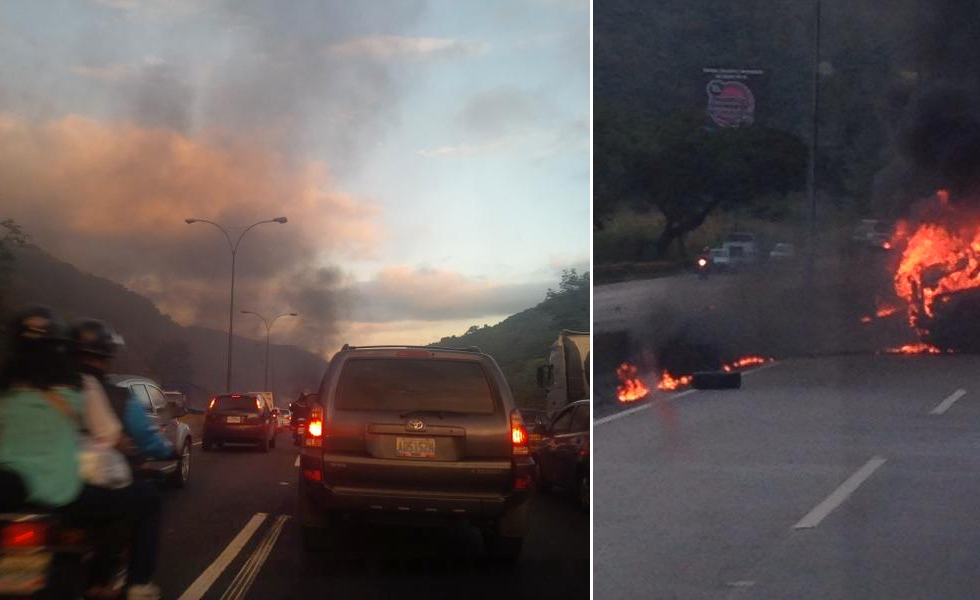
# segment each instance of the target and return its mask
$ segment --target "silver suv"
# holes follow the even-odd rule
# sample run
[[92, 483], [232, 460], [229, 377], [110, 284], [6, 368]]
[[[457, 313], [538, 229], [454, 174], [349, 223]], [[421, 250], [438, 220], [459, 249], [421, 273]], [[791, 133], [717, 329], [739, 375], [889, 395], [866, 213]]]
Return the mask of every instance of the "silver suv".
[[533, 484], [534, 464], [529, 452], [528, 434], [504, 377], [494, 360], [477, 349], [395, 346], [345, 347], [332, 358], [319, 390], [319, 401], [311, 410], [300, 456], [298, 518], [302, 524], [304, 545], [309, 550], [321, 550], [343, 520], [411, 521], [438, 524], [464, 520], [481, 528], [488, 554], [496, 559], [517, 560], [528, 528], [528, 500]]

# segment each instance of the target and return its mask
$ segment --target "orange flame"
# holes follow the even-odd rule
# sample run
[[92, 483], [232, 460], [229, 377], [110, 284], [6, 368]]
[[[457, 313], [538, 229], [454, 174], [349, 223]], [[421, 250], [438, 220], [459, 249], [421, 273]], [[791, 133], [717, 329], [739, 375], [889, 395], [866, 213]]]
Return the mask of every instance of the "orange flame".
[[692, 379], [691, 375], [680, 376], [675, 378], [669, 372], [665, 371], [662, 376], [660, 381], [658, 384], [658, 389], [665, 391], [674, 391], [681, 387], [689, 385]]
[[627, 403], [637, 401], [642, 399], [649, 395], [649, 389], [638, 376], [636, 367], [628, 363], [624, 362], [616, 370], [617, 376], [621, 382], [621, 385], [617, 387], [617, 397], [620, 402]]
[[763, 364], [772, 360], [771, 358], [766, 358], [758, 356], [746, 356], [726, 366], [725, 370], [728, 371], [732, 369], [736, 369]]
[[896, 354], [940, 354], [941, 350], [931, 345], [923, 343], [916, 343], [914, 344], [907, 344], [897, 348], [891, 348], [886, 351], [887, 353]]
[[900, 264], [894, 276], [894, 285], [897, 294], [908, 302], [910, 323], [914, 328], [922, 314], [930, 317], [934, 316], [933, 305], [936, 297], [948, 293], [980, 286], [980, 231], [975, 231], [969, 240], [937, 224], [925, 224], [920, 226], [909, 239]]
[[885, 318], [895, 314], [898, 309], [894, 307], [890, 306], [885, 306], [879, 308], [876, 313], [876, 318]]

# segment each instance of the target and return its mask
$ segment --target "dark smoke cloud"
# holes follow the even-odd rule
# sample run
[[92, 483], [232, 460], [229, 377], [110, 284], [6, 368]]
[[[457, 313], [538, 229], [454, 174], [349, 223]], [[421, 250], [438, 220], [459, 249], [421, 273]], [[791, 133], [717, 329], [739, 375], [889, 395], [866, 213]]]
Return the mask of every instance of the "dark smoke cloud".
[[915, 68], [916, 81], [895, 134], [897, 146], [888, 163], [876, 177], [875, 186], [876, 205], [882, 210], [901, 217], [918, 200], [939, 188], [945, 188], [953, 192], [953, 200], [975, 197], [980, 179], [980, 120], [976, 108], [980, 93], [980, 76], [975, 69], [976, 58], [980, 53], [980, 38], [974, 33], [980, 29], [980, 13], [973, 2], [958, 0], [927, 1], [904, 2], [901, 14], [915, 17], [909, 21], [915, 29], [908, 48], [898, 48], [895, 58], [897, 67]]
[[948, 188], [958, 197], [973, 190], [980, 181], [980, 117], [976, 109], [978, 99], [975, 93], [966, 89], [940, 85], [924, 94], [910, 107], [909, 125], [903, 131], [901, 143], [906, 156], [912, 161], [927, 185]]

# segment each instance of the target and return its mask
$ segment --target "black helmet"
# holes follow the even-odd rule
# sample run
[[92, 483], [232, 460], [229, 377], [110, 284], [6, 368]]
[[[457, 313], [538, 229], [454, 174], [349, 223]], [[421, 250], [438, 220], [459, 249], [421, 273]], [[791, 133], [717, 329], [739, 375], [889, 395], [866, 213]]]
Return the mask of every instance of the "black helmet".
[[70, 334], [74, 347], [75, 352], [108, 359], [112, 358], [125, 347], [123, 339], [102, 321], [91, 319], [84, 319], [73, 324]]
[[25, 309], [15, 314], [9, 331], [10, 335], [10, 347], [13, 352], [21, 352], [27, 350], [38, 349], [54, 344], [68, 342], [68, 333], [66, 325], [50, 308], [40, 306]]
[[54, 385], [68, 385], [74, 387], [78, 386], [77, 375], [68, 354], [69, 338], [67, 325], [50, 309], [38, 306], [19, 311], [14, 315], [6, 334], [8, 338], [8, 352], [0, 372], [0, 391], [9, 389], [13, 385], [27, 385], [47, 390]]

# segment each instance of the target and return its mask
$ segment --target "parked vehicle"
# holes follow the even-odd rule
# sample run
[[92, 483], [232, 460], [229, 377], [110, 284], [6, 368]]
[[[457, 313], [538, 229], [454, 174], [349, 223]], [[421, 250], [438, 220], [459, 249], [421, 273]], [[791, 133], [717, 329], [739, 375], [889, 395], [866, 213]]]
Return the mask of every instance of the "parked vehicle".
[[552, 416], [570, 403], [582, 399], [589, 398], [590, 391], [589, 380], [590, 333], [567, 330], [561, 330], [556, 341], [552, 344], [549, 355], [549, 364], [537, 368], [537, 386], [547, 391], [545, 405], [548, 416]]
[[255, 444], [263, 453], [275, 447], [277, 428], [277, 419], [272, 413], [273, 407], [267, 403], [268, 398], [256, 393], [226, 394], [213, 397], [210, 401], [203, 428], [202, 448], [207, 451], [218, 445], [229, 443], [244, 443]]
[[771, 261], [780, 262], [787, 262], [796, 258], [796, 249], [794, 245], [790, 243], [781, 242], [774, 245], [773, 249], [769, 252], [769, 257]]
[[721, 271], [728, 270], [732, 265], [732, 259], [729, 248], [725, 247], [720, 247], [718, 248], [712, 248], [709, 253], [709, 269], [713, 271]]
[[533, 483], [533, 467], [526, 429], [506, 381], [494, 359], [476, 349], [397, 346], [352, 347], [346, 345], [332, 358], [319, 390], [319, 404], [313, 404], [300, 456], [298, 518], [302, 527], [304, 544], [308, 550], [323, 549], [328, 540], [336, 539], [337, 528], [349, 520], [405, 521], [432, 524], [458, 522], [461, 518], [481, 529], [489, 556], [512, 561], [518, 559], [528, 527], [528, 501]]
[[744, 232], [732, 232], [726, 236], [721, 247], [728, 250], [730, 266], [749, 265], [754, 264], [758, 262], [759, 253], [755, 234]]
[[532, 450], [536, 466], [536, 478], [537, 488], [542, 492], [547, 492], [554, 486], [576, 491], [578, 501], [583, 510], [588, 510], [590, 499], [589, 461], [590, 451], [590, 429], [591, 417], [589, 400], [582, 400], [574, 403], [557, 414], [547, 425], [539, 424], [536, 428], [536, 432], [542, 439]]
[[175, 396], [168, 398], [158, 383], [150, 378], [133, 375], [110, 375], [106, 377], [107, 383], [127, 388], [133, 397], [144, 406], [153, 422], [160, 427], [177, 452], [178, 459], [144, 461], [140, 466], [138, 475], [166, 480], [172, 487], [182, 488], [186, 486], [189, 480], [191, 461], [192, 436], [189, 426], [178, 419], [188, 413], [186, 406], [177, 404]]
[[855, 244], [872, 248], [886, 250], [890, 249], [890, 241], [894, 233], [894, 223], [887, 221], [875, 219], [863, 219], [860, 224], [856, 227], [852, 233], [851, 239]]

